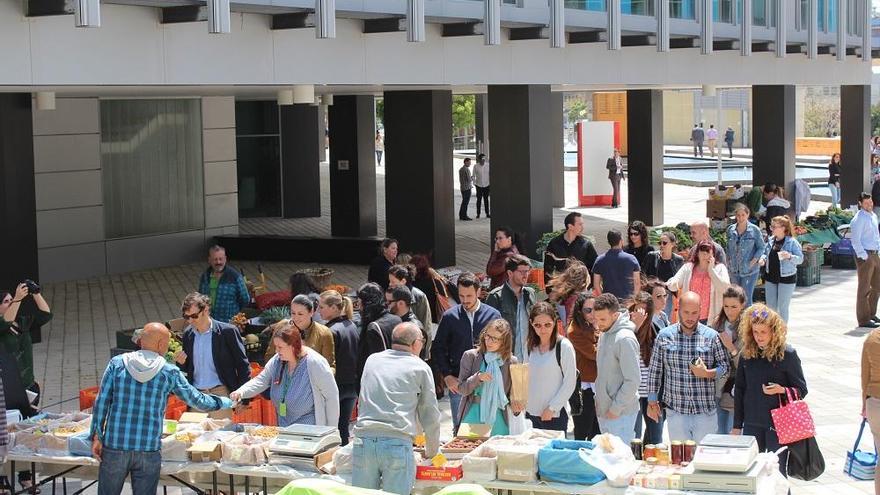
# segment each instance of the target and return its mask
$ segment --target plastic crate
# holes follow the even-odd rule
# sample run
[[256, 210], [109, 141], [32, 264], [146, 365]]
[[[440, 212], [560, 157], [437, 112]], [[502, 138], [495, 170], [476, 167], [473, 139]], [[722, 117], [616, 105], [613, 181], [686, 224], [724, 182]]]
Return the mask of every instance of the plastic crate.
[[261, 372], [263, 368], [260, 364], [255, 362], [251, 362], [250, 365], [250, 377], [253, 378], [257, 376]]
[[265, 400], [265, 399], [261, 401], [261, 412], [262, 424], [268, 426], [277, 426], [277, 416], [275, 407], [271, 400]]
[[264, 400], [261, 396], [257, 396], [247, 405], [242, 405], [240, 412], [235, 412], [233, 415], [233, 423], [253, 423], [260, 424], [262, 421], [262, 403]]
[[832, 267], [836, 269], [855, 269], [856, 265], [855, 256], [848, 254], [838, 254], [834, 253], [836, 254], [832, 254]]
[[187, 412], [187, 407], [186, 403], [181, 405], [176, 405], [172, 407], [166, 407], [165, 419], [179, 420], [183, 413]]
[[810, 286], [818, 284], [821, 282], [821, 265], [809, 266], [800, 265], [797, 269], [796, 286]]
[[93, 407], [95, 401], [98, 394], [98, 387], [90, 387], [79, 391], [79, 406], [80, 410], [85, 410]]
[[829, 247], [824, 249], [823, 252], [823, 265], [826, 266], [831, 266], [832, 264], [832, 252], [830, 246]]
[[814, 250], [810, 250], [804, 249], [803, 252], [804, 258], [803, 262], [800, 266], [808, 267], [819, 266], [823, 265], [824, 259], [824, 250], [820, 247]]

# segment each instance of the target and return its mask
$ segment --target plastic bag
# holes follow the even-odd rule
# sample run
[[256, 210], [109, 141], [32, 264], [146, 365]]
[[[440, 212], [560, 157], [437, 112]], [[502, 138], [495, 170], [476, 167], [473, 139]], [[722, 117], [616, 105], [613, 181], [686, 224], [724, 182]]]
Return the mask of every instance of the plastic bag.
[[352, 472], [352, 457], [353, 447], [352, 443], [350, 443], [338, 449], [333, 453], [333, 465], [335, 466], [337, 475]]
[[597, 447], [591, 450], [579, 449], [579, 455], [581, 459], [604, 473], [610, 487], [627, 487], [641, 464], [640, 462], [635, 460], [631, 450], [620, 438], [610, 434], [602, 434], [594, 437], [592, 442]]
[[266, 452], [267, 441], [248, 435], [240, 435], [222, 444], [222, 457], [223, 461], [241, 465], [260, 465], [268, 462], [268, 458]]
[[521, 411], [519, 415], [515, 415], [512, 411], [510, 407], [506, 408], [508, 422], [508, 426], [510, 435], [519, 435], [524, 433], [528, 430], [532, 429], [532, 424], [526, 417], [525, 411]]

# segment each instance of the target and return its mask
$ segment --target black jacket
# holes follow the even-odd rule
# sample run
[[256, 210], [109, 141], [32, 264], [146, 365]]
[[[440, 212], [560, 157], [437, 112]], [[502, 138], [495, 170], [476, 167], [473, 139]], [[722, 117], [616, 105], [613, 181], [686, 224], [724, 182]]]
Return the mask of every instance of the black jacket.
[[341, 317], [328, 321], [326, 324], [331, 331], [333, 336], [336, 364], [335, 379], [338, 386], [345, 385], [356, 385], [358, 381], [357, 368], [357, 360], [360, 337], [360, 332], [357, 326], [350, 320]]
[[392, 338], [392, 332], [395, 326], [403, 321], [397, 316], [389, 313], [386, 310], [379, 318], [362, 326], [358, 345], [357, 374], [357, 378], [361, 377], [366, 360], [371, 355], [391, 348]]
[[[608, 178], [613, 179], [618, 176], [617, 169], [617, 164], [614, 158], [612, 157], [606, 161], [606, 168], [608, 171]], [[622, 164], [621, 169], [619, 177], [623, 177]]]
[[794, 387], [802, 399], [807, 393], [807, 386], [803, 373], [800, 360], [794, 348], [787, 346], [782, 361], [770, 361], [764, 358], [740, 359], [737, 368], [733, 395], [735, 400], [734, 419], [734, 428], [742, 428], [744, 424], [765, 428], [773, 427], [770, 411], [779, 407], [779, 395], [770, 396], [763, 393], [762, 385], [772, 382], [785, 387]]
[[875, 180], [872, 185], [871, 195], [873, 200], [876, 205], [880, 205], [880, 180]]
[[[250, 367], [240, 335], [239, 330], [233, 325], [217, 321], [212, 319], [210, 332], [213, 332], [212, 347], [215, 368], [222, 384], [228, 388], [230, 392], [235, 391], [250, 379]], [[195, 328], [188, 326], [185, 331], [182, 339], [183, 349], [187, 357], [185, 362], [181, 367], [186, 374], [188, 380], [192, 385], [194, 377], [194, 350]]]
[[380, 255], [372, 261], [372, 262], [369, 268], [368, 275], [368, 282], [373, 282], [379, 285], [383, 290], [387, 290], [389, 284], [388, 271], [392, 265], [384, 256]]
[[[572, 257], [584, 262], [592, 274], [593, 265], [598, 257], [597, 252], [592, 243], [582, 236], [578, 236], [570, 244], [565, 240], [564, 233], [551, 240], [547, 247], [544, 257], [544, 272], [545, 284], [551, 279], [554, 272], [560, 272], [564, 271], [567, 265], [567, 259]], [[551, 253], [557, 258], [561, 258], [560, 260], [556, 260], [550, 257], [547, 253]]]
[[459, 376], [461, 359], [465, 352], [474, 348], [484, 327], [492, 320], [501, 318], [501, 314], [494, 308], [482, 302], [474, 315], [473, 325], [464, 309], [460, 304], [452, 307], [444, 313], [439, 324], [432, 348], [432, 359], [443, 376]]

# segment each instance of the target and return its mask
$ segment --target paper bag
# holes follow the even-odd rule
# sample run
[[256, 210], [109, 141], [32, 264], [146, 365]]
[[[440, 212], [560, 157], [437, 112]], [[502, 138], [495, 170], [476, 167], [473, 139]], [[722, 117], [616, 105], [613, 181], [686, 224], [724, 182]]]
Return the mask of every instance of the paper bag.
[[523, 404], [527, 403], [528, 397], [528, 391], [529, 375], [528, 364], [511, 364], [510, 367], [511, 385], [510, 400], [520, 402]]

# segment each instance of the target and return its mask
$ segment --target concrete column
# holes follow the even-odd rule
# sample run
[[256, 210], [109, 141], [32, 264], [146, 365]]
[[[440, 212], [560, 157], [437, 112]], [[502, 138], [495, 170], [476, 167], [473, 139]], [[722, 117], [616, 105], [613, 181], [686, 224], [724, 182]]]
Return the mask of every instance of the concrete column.
[[0, 195], [3, 199], [0, 203], [0, 231], [4, 232], [3, 252], [5, 261], [0, 263], [0, 289], [9, 290], [26, 278], [35, 278], [39, 276], [34, 165], [34, 145], [31, 95], [27, 93], [0, 93]]
[[320, 201], [319, 136], [323, 137], [323, 124], [319, 124], [319, 107], [314, 105], [300, 104], [279, 106], [281, 155], [282, 203], [282, 217], [289, 218], [321, 217]]
[[385, 199], [387, 234], [400, 242], [402, 249], [408, 252], [429, 254], [435, 267], [455, 265], [454, 187], [452, 141], [452, 93], [448, 90], [420, 91], [388, 91], [384, 93], [385, 109], [384, 113], [386, 170], [385, 180], [386, 192]]
[[476, 144], [477, 153], [483, 153], [489, 156], [491, 163], [491, 157], [489, 151], [489, 139], [488, 124], [489, 120], [488, 113], [488, 95], [484, 94], [475, 94], [475, 122]]
[[565, 206], [564, 173], [564, 143], [563, 110], [564, 92], [551, 93], [551, 126], [550, 130], [551, 136], [551, 146], [552, 152], [549, 156], [552, 179], [552, 207], [561, 207]]
[[490, 177], [492, 197], [492, 210], [491, 227], [507, 226], [523, 236], [523, 244], [527, 255], [536, 257], [535, 244], [540, 235], [553, 230], [552, 197], [552, 170], [547, 164], [547, 157], [552, 155], [557, 134], [552, 128], [562, 125], [560, 121], [555, 121], [551, 109], [553, 100], [549, 85], [490, 85], [488, 89], [489, 103], [489, 134], [493, 149]]
[[663, 90], [628, 90], [627, 95], [627, 134], [628, 138], [627, 177], [629, 221], [640, 220], [649, 225], [660, 225], [664, 222], [663, 134]]
[[871, 85], [843, 85], [841, 89], [841, 161], [843, 167], [841, 178], [841, 206], [845, 207], [857, 203], [858, 195], [861, 191], [870, 192], [872, 179], [871, 175], [870, 152], [868, 148], [868, 141], [871, 135], [870, 107]]
[[317, 116], [318, 124], [317, 141], [318, 163], [322, 162], [326, 160], [326, 152], [327, 146], [325, 122], [328, 109], [328, 106], [322, 104], [317, 106]]
[[331, 215], [331, 236], [360, 237], [375, 236], [377, 231], [375, 150], [375, 104], [373, 95], [336, 95], [334, 99], [334, 105], [329, 107], [330, 175]]
[[753, 127], [753, 159], [752, 182], [755, 187], [762, 187], [767, 181], [786, 187], [786, 194], [790, 199], [791, 185], [795, 179], [796, 99], [796, 89], [794, 85], [757, 85], [752, 88]]

